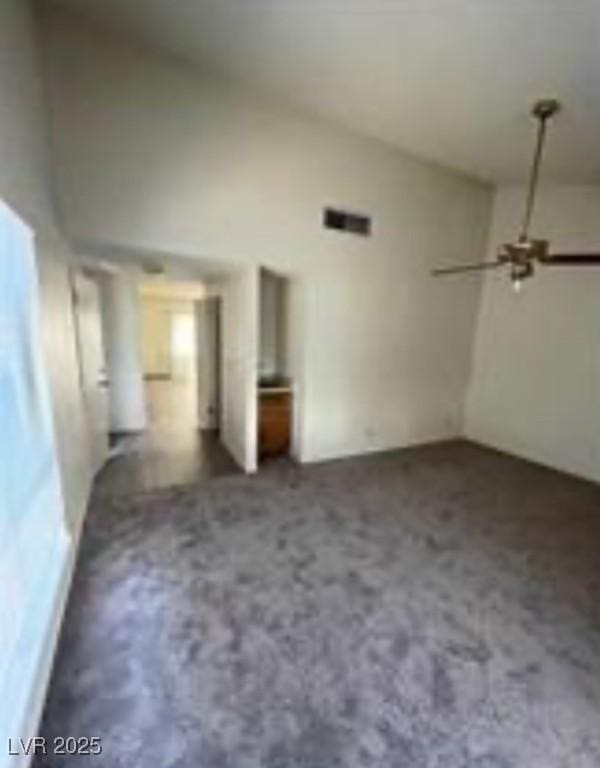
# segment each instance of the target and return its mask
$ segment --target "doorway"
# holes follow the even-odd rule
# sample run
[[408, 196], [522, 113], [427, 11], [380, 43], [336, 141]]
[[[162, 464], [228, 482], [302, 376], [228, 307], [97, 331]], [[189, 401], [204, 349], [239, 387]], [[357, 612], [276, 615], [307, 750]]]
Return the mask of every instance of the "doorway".
[[[220, 301], [203, 282], [158, 276], [148, 277], [140, 270], [116, 269], [93, 275], [95, 279], [77, 278], [78, 310], [82, 390], [89, 391], [90, 423], [99, 410], [94, 387], [105, 383], [108, 417], [103, 430], [98, 429], [98, 445], [106, 444], [107, 430], [110, 436], [110, 459], [103, 470], [101, 486], [110, 496], [194, 483], [217, 475], [235, 472], [235, 464], [220, 441]], [[106, 376], [93, 351], [97, 347], [91, 319], [99, 300], [107, 371]]]
[[109, 407], [108, 381], [102, 327], [100, 290], [98, 282], [92, 277], [80, 271], [72, 271], [71, 281], [78, 353], [80, 384], [89, 425], [93, 468], [96, 472], [102, 467], [108, 457]]
[[220, 442], [219, 402], [220, 398], [220, 303], [203, 283], [159, 277], [139, 280], [137, 286], [137, 343], [139, 350], [139, 372], [145, 405], [145, 426], [142, 431], [119, 433], [119, 455], [107, 465], [103, 485], [111, 494], [128, 493], [134, 490], [151, 490], [172, 486], [193, 484], [201, 480], [237, 471], [235, 464]]
[[257, 430], [258, 456], [261, 463], [274, 458], [289, 457], [293, 449], [293, 441], [296, 386], [294, 375], [292, 341], [290, 333], [290, 282], [286, 276], [275, 273], [265, 268], [260, 268], [259, 283], [258, 410]]
[[218, 299], [209, 295], [204, 284], [197, 282], [168, 281], [163, 279], [141, 282], [140, 287], [140, 344], [142, 352], [142, 368], [147, 408], [148, 430], [160, 436], [167, 435], [172, 439], [181, 440], [192, 437], [197, 430], [218, 431], [219, 427], [219, 312]]

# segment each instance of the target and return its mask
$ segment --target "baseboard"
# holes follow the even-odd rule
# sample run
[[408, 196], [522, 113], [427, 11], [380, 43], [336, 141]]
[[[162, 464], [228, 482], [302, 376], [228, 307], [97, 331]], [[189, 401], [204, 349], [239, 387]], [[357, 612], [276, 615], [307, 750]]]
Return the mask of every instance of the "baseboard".
[[[17, 745], [17, 755], [8, 755], [8, 738], [28, 740], [38, 734], [52, 671], [54, 660], [69, 594], [79, 545], [81, 527], [67, 539], [55, 584], [53, 599], [49, 600], [45, 612], [47, 619], [46, 631], [36, 643], [36, 649], [32, 650], [33, 660], [31, 664], [31, 690], [24, 694], [20, 713], [14, 711], [11, 732], [7, 734], [4, 744], [0, 745], [0, 768], [28, 768], [33, 758], [33, 754], [27, 755]], [[16, 680], [11, 685], [23, 684], [24, 680]]]
[[498, 439], [478, 431], [470, 429], [464, 433], [463, 438], [471, 442], [485, 447], [500, 453], [521, 459], [530, 463], [568, 475], [589, 482], [600, 484], [600, 470], [596, 467], [585, 466], [583, 462], [564, 461], [564, 457], [559, 457], [552, 455], [544, 455], [542, 450], [537, 450], [529, 446], [522, 445], [518, 441]]
[[[47, 635], [44, 646], [44, 652], [38, 667], [38, 685], [32, 695], [28, 709], [27, 721], [24, 725], [22, 733], [36, 735], [38, 734], [51, 675], [56, 651], [71, 585], [76, 555], [76, 548], [72, 544], [64, 565], [63, 572], [55, 602], [55, 608], [52, 622], [48, 629]], [[27, 757], [23, 764], [23, 768], [30, 765], [32, 757]]]
[[306, 453], [300, 457], [292, 456], [295, 460], [302, 464], [320, 463], [342, 459], [348, 459], [375, 454], [385, 453], [459, 439], [463, 436], [458, 432], [454, 430], [445, 432], [425, 433], [398, 440], [394, 439], [374, 443], [334, 449], [320, 450]]

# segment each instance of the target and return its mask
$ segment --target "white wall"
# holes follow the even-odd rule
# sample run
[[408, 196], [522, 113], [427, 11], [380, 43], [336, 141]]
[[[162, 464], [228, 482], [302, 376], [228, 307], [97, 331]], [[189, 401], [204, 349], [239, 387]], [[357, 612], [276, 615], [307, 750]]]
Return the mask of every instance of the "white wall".
[[[294, 279], [302, 296], [302, 323], [303, 385], [297, 396], [304, 408], [301, 444], [304, 459], [317, 459], [456, 435], [462, 430], [462, 415], [479, 290], [479, 278], [448, 282], [431, 279], [429, 269], [436, 264], [480, 257], [486, 245], [490, 190], [469, 180], [324, 123], [265, 104], [187, 66], [89, 28], [66, 14], [49, 10], [45, 26], [54, 118], [55, 160], [61, 201], [71, 233], [78, 239], [249, 264], [261, 264]], [[322, 229], [322, 208], [332, 203], [373, 216], [373, 236], [365, 239]]]
[[220, 291], [222, 306], [222, 403], [221, 424], [223, 441], [238, 464], [247, 472], [254, 472], [257, 468], [257, 387], [259, 316], [258, 296], [259, 292], [259, 274], [256, 268], [248, 267], [232, 275], [221, 284]]
[[144, 430], [147, 425], [146, 403], [143, 382], [141, 339], [140, 298], [138, 291], [138, 279], [136, 273], [123, 271], [105, 275], [101, 281], [103, 330], [106, 356], [106, 364], [109, 382], [109, 412], [110, 430], [114, 432], [135, 432]]
[[52, 199], [52, 184], [49, 173], [47, 126], [34, 24], [27, 3], [20, 0], [4, 0], [0, 5], [0, 107], [3, 116], [0, 122], [0, 196], [34, 229], [43, 303], [43, 332], [47, 355], [47, 366], [52, 385], [54, 417], [67, 506], [66, 517], [71, 527], [77, 527], [85, 505], [89, 484], [87, 450], [82, 447], [87, 438], [79, 379], [68, 270], [70, 251], [56, 222]]
[[0, 344], [0, 423], [3, 427], [0, 448], [0, 539], [3, 543], [0, 559], [0, 682], [3, 694], [0, 698], [0, 743], [5, 744], [12, 734], [9, 726], [18, 727], [28, 704], [29, 689], [21, 687], [21, 679], [31, 679], [37, 672], [38, 653], [26, 653], [28, 646], [45, 639], [45, 627], [38, 624], [38, 610], [47, 617], [52, 608], [52, 597], [60, 583], [69, 541], [66, 531], [48, 384], [40, 341], [39, 290], [35, 262], [33, 233], [9, 207], [0, 202], [0, 323], [4, 343]]
[[78, 271], [72, 274], [77, 351], [80, 364], [80, 380], [92, 444], [92, 458], [94, 471], [99, 471], [107, 460], [109, 452], [109, 390], [105, 385], [108, 375], [105, 350], [105, 341], [103, 335], [101, 300], [101, 287], [98, 279], [94, 276]]
[[220, 425], [220, 408], [221, 396], [220, 385], [222, 372], [221, 367], [221, 361], [222, 357], [220, 348], [221, 326], [221, 298], [214, 296], [209, 296], [194, 302], [194, 308], [196, 320], [198, 419], [198, 424], [201, 429], [218, 429]]
[[[539, 268], [533, 279], [524, 283], [521, 294], [514, 294], [504, 271], [486, 276], [480, 310], [472, 380], [468, 398], [466, 433], [469, 437], [521, 456], [600, 481], [600, 268]], [[600, 187], [556, 187], [542, 187], [534, 218], [533, 233], [551, 240], [555, 251], [600, 251]], [[518, 231], [525, 193], [524, 189], [511, 187], [499, 189], [495, 200], [489, 250], [492, 254], [499, 243], [512, 239]]]
[[260, 332], [259, 371], [261, 375], [266, 376], [281, 375], [286, 373], [286, 333], [287, 315], [285, 302], [286, 298], [286, 288], [284, 279], [268, 270], [262, 269], [260, 273]]
[[[70, 529], [66, 547], [54, 547], [50, 541], [44, 556], [45, 576], [43, 589], [26, 580], [19, 585], [23, 599], [17, 603], [9, 621], [21, 629], [13, 657], [7, 664], [18, 676], [18, 690], [5, 679], [0, 680], [4, 718], [0, 725], [0, 733], [28, 736], [35, 734], [70, 573], [75, 539], [82, 520], [91, 478], [89, 444], [79, 383], [74, 328], [68, 277], [68, 249], [55, 222], [48, 174], [46, 125], [34, 26], [27, 3], [20, 0], [4, 0], [0, 5], [0, 180], [0, 196], [35, 231], [38, 270], [40, 274], [42, 326], [46, 368], [51, 387], [53, 417], [64, 500], [64, 526], [55, 525], [55, 542], [59, 541], [64, 531]], [[33, 503], [34, 489], [23, 488], [27, 504]], [[7, 763], [6, 743], [3, 737], [0, 767]], [[5, 544], [5, 554], [14, 544], [8, 535]], [[16, 766], [22, 761], [13, 757], [9, 765]], [[8, 589], [5, 578], [0, 589]], [[3, 606], [8, 598], [2, 591]]]

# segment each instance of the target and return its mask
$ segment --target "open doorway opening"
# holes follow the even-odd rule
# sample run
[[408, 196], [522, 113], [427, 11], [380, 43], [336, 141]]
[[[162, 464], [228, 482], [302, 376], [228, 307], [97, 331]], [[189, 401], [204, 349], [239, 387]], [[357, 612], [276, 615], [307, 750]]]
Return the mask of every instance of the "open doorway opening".
[[258, 453], [259, 461], [288, 456], [292, 453], [294, 444], [295, 402], [293, 371], [293, 362], [290, 314], [290, 281], [284, 276], [262, 267], [259, 277], [259, 346], [258, 363], [259, 367], [258, 388]]
[[196, 305], [205, 299], [206, 289], [202, 283], [159, 280], [149, 280], [140, 282], [140, 345], [142, 353], [142, 368], [147, 411], [148, 431], [172, 439], [192, 439], [194, 430], [202, 427], [199, 404], [201, 396], [199, 385], [205, 386], [209, 376], [216, 368], [216, 361], [208, 359], [199, 360]]
[[196, 281], [170, 280], [162, 277], [139, 281], [139, 336], [144, 395], [146, 407], [146, 429], [135, 441], [136, 450], [142, 451], [159, 485], [192, 481], [205, 471], [212, 475], [224, 452], [220, 444], [220, 332], [220, 303], [204, 283]]
[[103, 465], [109, 456], [109, 399], [107, 367], [102, 325], [101, 291], [99, 282], [94, 274], [74, 269], [70, 274], [81, 390], [89, 427], [92, 467], [97, 472]]
[[[106, 270], [95, 270], [92, 280], [80, 279], [78, 309], [97, 308], [96, 302], [80, 300], [93, 292], [87, 286], [98, 286], [92, 297], [99, 300], [106, 375], [98, 376], [99, 364], [93, 359], [93, 383], [107, 399], [106, 429], [110, 434], [110, 458], [103, 471], [103, 486], [111, 493], [126, 493], [194, 483], [218, 475], [236, 471], [235, 463], [220, 440], [221, 343], [220, 336], [220, 300], [211, 286], [198, 279], [150, 273], [140, 268], [109, 266]], [[80, 323], [85, 331], [89, 325], [88, 310]], [[91, 355], [79, 352], [83, 362]]]
[[111, 259], [107, 257], [86, 261], [85, 274], [93, 276], [99, 291], [106, 376], [95, 373], [94, 381], [106, 388], [111, 453], [105, 473], [110, 472], [113, 491], [148, 490], [175, 484], [193, 483], [203, 478], [235, 471], [255, 472], [257, 465], [257, 387], [274, 386], [273, 377], [259, 376], [259, 268], [229, 265], [228, 269], [186, 269], [177, 261], [167, 268], [156, 262]]

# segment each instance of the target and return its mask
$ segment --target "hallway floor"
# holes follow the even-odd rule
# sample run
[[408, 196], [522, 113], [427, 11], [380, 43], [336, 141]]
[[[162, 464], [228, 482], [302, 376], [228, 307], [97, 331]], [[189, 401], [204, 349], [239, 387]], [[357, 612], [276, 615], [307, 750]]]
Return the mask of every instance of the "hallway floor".
[[184, 381], [162, 380], [152, 380], [145, 383], [146, 400], [148, 407], [148, 429], [143, 433], [122, 438], [120, 444], [121, 453], [107, 463], [101, 474], [101, 487], [111, 494], [124, 495], [182, 485], [187, 485], [218, 476], [237, 473], [239, 469], [220, 441], [215, 431], [197, 429], [195, 380], [189, 379]]
[[199, 486], [123, 497], [108, 494], [109, 476], [102, 476], [92, 501], [42, 727], [44, 736], [100, 736], [104, 747], [101, 757], [39, 758], [36, 767], [161, 768], [598, 768], [600, 761], [600, 487], [461, 441], [299, 468], [275, 461], [257, 476], [219, 477]]

